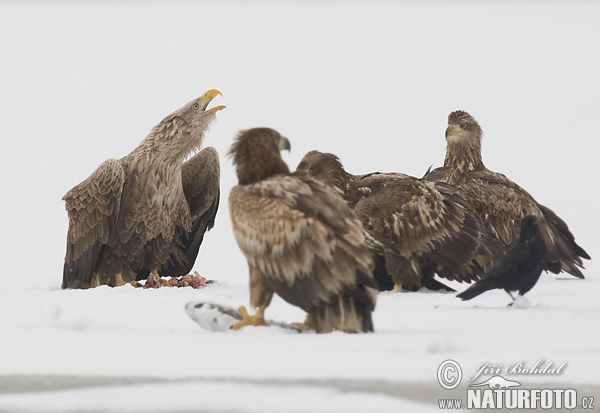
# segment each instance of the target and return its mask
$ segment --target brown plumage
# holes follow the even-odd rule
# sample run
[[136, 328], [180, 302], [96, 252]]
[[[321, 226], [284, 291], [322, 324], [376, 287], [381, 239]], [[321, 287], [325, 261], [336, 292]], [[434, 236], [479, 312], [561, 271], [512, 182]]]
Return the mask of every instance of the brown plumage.
[[532, 214], [541, 220], [539, 228], [548, 250], [545, 269], [554, 273], [566, 272], [579, 278], [584, 278], [579, 268], [583, 268], [581, 258], [590, 259], [590, 257], [576, 242], [566, 223], [548, 208], [536, 202], [534, 198], [522, 188], [502, 174], [491, 171], [484, 166], [481, 153], [482, 128], [471, 115], [463, 111], [455, 111], [449, 115], [446, 133], [447, 149], [444, 166], [427, 173], [425, 179], [436, 182], [444, 182], [457, 186], [461, 197], [472, 206], [490, 235], [484, 242], [493, 254], [489, 257], [481, 257], [480, 262], [487, 271], [500, 260], [509, 247], [518, 242], [521, 218]]
[[237, 170], [239, 184], [232, 189], [229, 200], [232, 225], [237, 243], [248, 261], [250, 276], [250, 304], [258, 309], [256, 317], [247, 324], [264, 324], [263, 314], [275, 292], [290, 304], [300, 307], [308, 313], [307, 323], [321, 334], [335, 329], [347, 332], [373, 331], [371, 313], [375, 304], [375, 285], [371, 272], [373, 265], [358, 219], [342, 198], [329, 187], [302, 173], [291, 173], [279, 153], [280, 148], [289, 147], [289, 142], [276, 131], [266, 128], [255, 128], [240, 133], [231, 148], [231, 155]]
[[401, 173], [372, 173], [364, 175], [354, 175], [347, 173], [336, 155], [311, 150], [298, 165], [298, 170], [304, 170], [317, 179], [337, 188], [360, 219], [367, 234], [367, 242], [376, 265], [374, 275], [381, 290], [391, 289], [395, 286], [414, 290], [424, 286], [433, 289], [449, 289], [433, 279], [435, 272], [445, 278], [461, 282], [475, 280], [483, 273], [474, 260], [476, 255], [489, 253], [479, 242], [479, 228], [476, 217], [472, 214], [450, 185], [428, 183]]
[[185, 157], [200, 148], [205, 133], [221, 106], [206, 110], [210, 101], [221, 92], [210, 90], [201, 97], [190, 102], [161, 121], [131, 153], [118, 160], [108, 159], [84, 181], [73, 188], [63, 197], [69, 217], [69, 225], [62, 288], [88, 288], [103, 284], [118, 285], [124, 282], [147, 278], [150, 272], [166, 271], [164, 275], [179, 275], [192, 266], [205, 231], [213, 226], [219, 200], [219, 164], [217, 152], [212, 148], [204, 149], [184, 164]]

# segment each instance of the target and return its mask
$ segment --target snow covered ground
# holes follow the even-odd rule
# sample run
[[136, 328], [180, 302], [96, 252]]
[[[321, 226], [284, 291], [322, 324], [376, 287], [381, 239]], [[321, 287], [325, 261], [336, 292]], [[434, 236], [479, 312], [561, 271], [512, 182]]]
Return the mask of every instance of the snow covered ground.
[[[528, 388], [575, 388], [579, 397], [594, 396], [600, 407], [600, 287], [598, 261], [586, 262], [585, 280], [545, 275], [518, 308], [506, 308], [510, 297], [498, 290], [464, 303], [447, 293], [381, 293], [374, 316], [376, 334], [298, 334], [277, 328], [249, 328], [240, 332], [209, 333], [199, 328], [183, 311], [186, 302], [202, 300], [235, 306], [248, 304], [247, 266], [232, 237], [226, 199], [236, 180], [226, 151], [238, 130], [258, 126], [273, 126], [292, 141], [292, 152], [283, 156], [293, 168], [309, 149], [336, 152], [350, 172], [399, 171], [420, 177], [429, 166], [444, 162], [446, 115], [457, 108], [469, 111], [484, 128], [484, 160], [489, 168], [505, 173], [567, 221], [581, 246], [597, 259], [598, 151], [598, 109], [600, 105], [599, 4], [590, 2], [280, 2], [129, 2], [0, 2], [1, 61], [0, 88], [2, 211], [0, 302], [0, 411], [77, 411], [88, 410], [195, 411], [437, 411], [440, 398], [465, 398], [467, 385], [488, 379], [491, 373], [469, 382], [481, 363], [502, 364], [501, 375]], [[106, 158], [124, 156], [167, 114], [212, 87], [224, 93], [214, 104], [227, 104], [204, 142], [221, 153], [223, 196], [215, 229], [207, 234], [194, 270], [218, 282], [204, 290], [178, 289], [141, 290], [128, 287], [73, 291], [60, 290], [67, 220], [61, 195], [90, 174]], [[503, 369], [520, 362], [530, 366], [541, 360], [564, 366], [559, 375], [506, 375]], [[448, 358], [460, 363], [463, 380], [456, 390], [444, 390], [437, 380], [438, 366]], [[302, 321], [302, 312], [275, 298], [266, 317], [284, 321]]]
[[[203, 290], [177, 289], [142, 290], [127, 286], [116, 289], [102, 287], [88, 291], [63, 291], [49, 286], [29, 285], [25, 288], [2, 291], [0, 298], [3, 357], [0, 381], [0, 410], [65, 410], [74, 409], [244, 411], [396, 411], [402, 408], [434, 410], [440, 397], [464, 397], [464, 388], [481, 363], [503, 364], [503, 369], [521, 361], [531, 366], [542, 359], [557, 366], [567, 363], [558, 376], [505, 376], [534, 388], [537, 383], [547, 383], [550, 388], [575, 388], [583, 396], [600, 395], [600, 382], [594, 369], [598, 364], [600, 323], [597, 300], [600, 284], [596, 278], [584, 281], [558, 280], [546, 275], [528, 296], [529, 303], [519, 308], [506, 308], [510, 298], [498, 290], [464, 304], [452, 294], [426, 293], [382, 293], [374, 317], [376, 334], [349, 335], [338, 333], [326, 335], [300, 334], [274, 327], [255, 327], [237, 332], [213, 333], [202, 330], [182, 311], [185, 302], [203, 300], [232, 305], [247, 302], [247, 285], [220, 283]], [[463, 369], [463, 384], [455, 392], [444, 390], [437, 382], [437, 368], [446, 358], [456, 360]], [[268, 310], [267, 316], [287, 321], [302, 321], [302, 312], [277, 299]], [[11, 284], [7, 276], [2, 284]]]

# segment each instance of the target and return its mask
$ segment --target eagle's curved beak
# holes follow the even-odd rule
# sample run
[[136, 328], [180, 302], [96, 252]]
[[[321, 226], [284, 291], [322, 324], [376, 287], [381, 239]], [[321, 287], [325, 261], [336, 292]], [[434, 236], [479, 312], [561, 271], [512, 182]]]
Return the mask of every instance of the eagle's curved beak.
[[200, 104], [202, 112], [203, 111], [209, 112], [213, 112], [224, 109], [227, 106], [223, 105], [217, 106], [208, 110], [206, 110], [206, 109], [208, 105], [213, 99], [219, 95], [223, 96], [221, 92], [216, 89], [212, 89], [204, 93], [200, 99]]
[[448, 126], [445, 133], [446, 140], [450, 137], [460, 132], [460, 128], [455, 125], [448, 125]]
[[291, 152], [291, 145], [290, 141], [286, 138], [284, 137], [280, 137], [279, 143], [278, 147], [280, 152], [283, 150], [288, 150], [288, 152]]

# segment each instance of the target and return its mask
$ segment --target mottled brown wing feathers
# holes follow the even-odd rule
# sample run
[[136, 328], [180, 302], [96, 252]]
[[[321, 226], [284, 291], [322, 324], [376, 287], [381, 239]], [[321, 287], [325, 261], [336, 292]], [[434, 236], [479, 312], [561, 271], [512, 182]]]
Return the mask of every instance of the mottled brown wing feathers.
[[304, 213], [306, 217], [317, 218], [337, 232], [341, 234], [345, 234], [349, 232], [351, 223], [355, 215], [347, 213], [349, 210], [341, 206], [340, 197], [332, 196], [330, 188], [324, 186], [309, 178], [305, 178], [311, 189], [310, 194], [300, 193], [296, 198], [296, 208]]
[[585, 278], [578, 267], [584, 268], [580, 257], [589, 259], [589, 255], [577, 244], [566, 223], [561, 219], [550, 209], [537, 203], [529, 193], [503, 175], [486, 170], [476, 174], [473, 184], [465, 186], [465, 190], [476, 193], [479, 198], [480, 215], [486, 226], [507, 248], [518, 241], [520, 230], [520, 220], [527, 215], [535, 215], [541, 220], [540, 231], [547, 247], [546, 265], [545, 269], [554, 273], [558, 273], [562, 270], [578, 278]]
[[212, 215], [208, 229], [212, 228], [218, 207], [219, 199], [220, 165], [217, 150], [208, 146], [182, 165], [182, 182], [183, 188], [190, 210], [192, 217], [192, 222], [197, 217], [205, 213], [216, 200], [217, 207]]
[[[375, 286], [370, 273], [373, 264], [364, 240], [360, 224], [344, 201], [325, 185], [306, 177], [286, 175], [270, 178], [254, 184], [233, 187], [230, 197], [230, 210], [235, 237], [251, 267], [261, 274], [272, 290], [289, 302], [299, 306], [309, 313], [328, 304], [344, 301], [345, 293], [366, 285]], [[366, 293], [365, 298], [369, 303], [368, 307], [372, 310], [374, 299]]]
[[474, 209], [488, 233], [483, 238], [484, 243], [492, 253], [492, 259], [483, 259], [484, 270], [488, 271], [494, 262], [498, 262], [503, 256], [508, 248], [516, 243], [519, 237], [521, 219], [527, 215], [534, 215], [541, 219], [540, 230], [548, 249], [546, 270], [558, 273], [563, 270], [579, 278], [585, 278], [578, 267], [583, 267], [580, 257], [589, 259], [589, 255], [577, 244], [566, 223], [561, 219], [550, 209], [537, 203], [529, 193], [502, 174], [493, 172], [486, 169], [460, 175], [452, 175], [452, 168], [443, 167], [435, 170], [426, 176], [426, 179], [434, 181], [450, 181], [455, 184], [461, 197]]
[[[391, 179], [378, 176], [371, 179], [358, 180], [351, 188], [351, 192], [368, 194], [356, 203], [355, 211], [361, 219], [366, 230], [383, 246], [386, 259], [386, 267], [389, 273], [403, 279], [403, 284], [420, 286], [420, 279], [425, 276], [433, 276], [434, 271], [447, 278], [465, 281], [478, 278], [471, 267], [476, 253], [480, 253], [479, 230], [476, 218], [451, 194], [443, 194], [433, 187], [415, 178]], [[430, 266], [423, 260], [430, 260], [434, 263]]]
[[63, 288], [71, 287], [71, 283], [78, 280], [89, 283], [93, 274], [101, 247], [108, 242], [109, 233], [116, 227], [119, 214], [121, 195], [125, 178], [125, 173], [120, 163], [114, 159], [109, 159], [100, 165], [87, 179], [70, 190], [63, 198], [69, 218], [69, 227], [67, 237], [67, 248], [63, 278]]

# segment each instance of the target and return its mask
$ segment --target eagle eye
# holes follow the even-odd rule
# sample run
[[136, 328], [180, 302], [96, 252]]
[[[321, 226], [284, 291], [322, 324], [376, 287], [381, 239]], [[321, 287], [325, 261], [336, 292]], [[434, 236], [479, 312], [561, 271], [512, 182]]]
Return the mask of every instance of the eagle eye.
[[468, 125], [466, 123], [462, 123], [461, 125], [460, 123], [460, 128], [464, 130], [465, 129], [466, 129]]
[[199, 108], [199, 104], [198, 103], [194, 103], [192, 107], [195, 109], [198, 109]]

